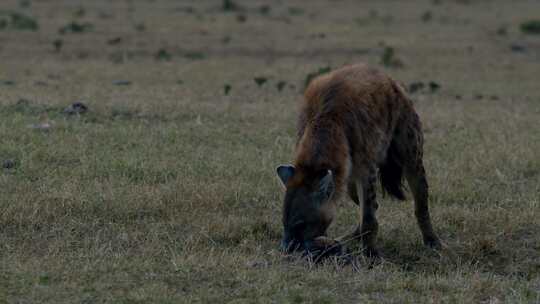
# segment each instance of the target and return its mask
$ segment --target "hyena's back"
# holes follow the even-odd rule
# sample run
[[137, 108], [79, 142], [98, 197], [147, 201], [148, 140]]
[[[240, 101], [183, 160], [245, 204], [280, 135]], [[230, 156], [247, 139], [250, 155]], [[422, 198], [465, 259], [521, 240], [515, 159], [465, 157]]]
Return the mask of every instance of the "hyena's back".
[[[404, 163], [413, 163], [422, 156], [422, 134], [419, 120], [410, 101], [399, 84], [382, 72], [362, 64], [342, 68], [314, 80], [306, 90], [304, 100], [301, 106], [298, 130], [299, 139], [297, 151], [297, 163], [309, 163], [327, 166], [333, 163], [350, 163], [348, 170], [352, 178], [364, 174], [374, 165], [378, 166], [383, 187], [389, 193], [399, 199], [405, 198], [401, 189], [401, 177]], [[346, 183], [346, 174], [342, 174], [344, 178], [341, 182]], [[322, 142], [331, 142], [330, 146]]]

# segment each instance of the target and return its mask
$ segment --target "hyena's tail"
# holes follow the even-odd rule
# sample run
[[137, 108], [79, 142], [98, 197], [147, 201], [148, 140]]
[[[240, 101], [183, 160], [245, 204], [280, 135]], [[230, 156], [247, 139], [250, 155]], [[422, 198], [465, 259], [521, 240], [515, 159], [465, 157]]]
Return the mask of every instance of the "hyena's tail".
[[382, 185], [383, 193], [387, 193], [395, 198], [399, 200], [405, 200], [405, 195], [403, 189], [403, 163], [400, 159], [399, 153], [396, 148], [396, 144], [393, 140], [387, 151], [387, 155], [384, 163], [379, 166], [379, 177]]

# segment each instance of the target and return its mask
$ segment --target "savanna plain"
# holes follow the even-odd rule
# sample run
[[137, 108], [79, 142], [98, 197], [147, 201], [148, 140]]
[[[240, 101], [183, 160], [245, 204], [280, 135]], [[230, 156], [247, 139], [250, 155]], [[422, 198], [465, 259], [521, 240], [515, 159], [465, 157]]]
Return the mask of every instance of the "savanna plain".
[[[0, 7], [0, 255], [0, 303], [481, 303], [540, 303], [540, 29], [539, 1], [444, 1], [166, 1], [1, 0]], [[310, 77], [357, 61], [381, 68], [405, 85], [422, 120], [425, 134], [425, 162], [431, 194], [430, 201], [434, 226], [447, 248], [437, 252], [424, 247], [414, 219], [412, 201], [398, 202], [379, 194], [379, 246], [383, 259], [377, 265], [366, 262], [356, 241], [347, 243], [356, 262], [344, 265], [332, 258], [318, 265], [299, 257], [287, 257], [280, 253], [282, 190], [275, 175], [275, 166], [292, 161], [295, 141], [296, 106]], [[360, 209], [344, 198], [329, 236], [337, 237], [352, 231], [360, 219]], [[79, 108], [64, 110], [76, 101], [86, 104], [87, 110]]]

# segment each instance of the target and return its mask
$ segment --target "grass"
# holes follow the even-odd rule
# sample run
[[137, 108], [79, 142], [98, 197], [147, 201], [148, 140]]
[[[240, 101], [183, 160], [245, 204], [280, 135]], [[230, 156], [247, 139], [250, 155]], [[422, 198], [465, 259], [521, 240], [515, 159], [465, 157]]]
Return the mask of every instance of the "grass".
[[[231, 1], [192, 1], [192, 10], [178, 10], [174, 1], [135, 1], [125, 4], [101, 0], [48, 3], [33, 1], [23, 9], [40, 24], [35, 33], [5, 27], [0, 33], [0, 161], [12, 160], [14, 165], [0, 171], [0, 303], [42, 302], [239, 303], [540, 303], [540, 127], [540, 93], [538, 89], [538, 36], [521, 34], [520, 24], [535, 17], [539, 5], [533, 2], [485, 1], [417, 1], [404, 3], [380, 1], [325, 1], [274, 3], [259, 1], [234, 1], [248, 18], [241, 24], [225, 8]], [[412, 214], [412, 202], [399, 203], [380, 197], [380, 246], [385, 262], [370, 268], [357, 251], [358, 264], [343, 266], [331, 261], [317, 267], [301, 259], [284, 257], [278, 252], [282, 194], [274, 172], [275, 165], [291, 161], [295, 137], [295, 103], [300, 97], [307, 76], [325, 66], [335, 67], [361, 61], [382, 67], [405, 84], [434, 82], [442, 85], [437, 91], [421, 90], [411, 95], [424, 124], [426, 140], [425, 155], [431, 191], [431, 206], [436, 229], [449, 247], [438, 254], [423, 247]], [[336, 237], [352, 230], [358, 221], [358, 209], [344, 200], [330, 235]], [[74, 9], [85, 10], [78, 23], [94, 25], [91, 32], [62, 36], [62, 47], [53, 49], [59, 28], [72, 22]], [[385, 44], [395, 48], [404, 65], [399, 70], [380, 66]], [[89, 108], [87, 114], [64, 116], [63, 109], [81, 99]], [[7, 0], [0, 5], [2, 11], [21, 11], [20, 2]], [[526, 46], [527, 52], [513, 53], [508, 46], [516, 42]], [[171, 60], [154, 60], [160, 50], [167, 50]], [[28, 127], [46, 121], [52, 126], [45, 130]], [[432, 11], [433, 19], [423, 23], [421, 12]], [[254, 79], [264, 75], [268, 85], [258, 86]], [[502, 24], [508, 29], [506, 36], [496, 35]], [[107, 41], [120, 36], [122, 44], [110, 45]], [[268, 5], [270, 14], [259, 14], [261, 5]], [[114, 85], [121, 79], [131, 85]]]

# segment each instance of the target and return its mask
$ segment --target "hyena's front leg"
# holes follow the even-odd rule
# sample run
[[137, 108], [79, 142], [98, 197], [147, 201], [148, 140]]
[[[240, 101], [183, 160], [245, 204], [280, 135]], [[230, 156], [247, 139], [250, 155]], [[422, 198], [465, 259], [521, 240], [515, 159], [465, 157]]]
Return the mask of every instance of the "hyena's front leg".
[[378, 230], [378, 223], [376, 217], [376, 212], [378, 208], [378, 205], [376, 201], [376, 170], [372, 169], [362, 181], [361, 187], [363, 191], [362, 220], [360, 232], [366, 256], [371, 257], [379, 257], [378, 251], [376, 248], [376, 241]]

